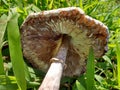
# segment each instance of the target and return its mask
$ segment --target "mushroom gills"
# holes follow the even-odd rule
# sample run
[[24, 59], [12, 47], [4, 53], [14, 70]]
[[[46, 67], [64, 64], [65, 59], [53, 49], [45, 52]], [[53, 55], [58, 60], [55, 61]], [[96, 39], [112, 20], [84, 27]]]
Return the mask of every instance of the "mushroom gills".
[[86, 61], [89, 52], [89, 48], [92, 46], [94, 50], [95, 52], [96, 50], [95, 57], [100, 57], [105, 53], [107, 45], [108, 39], [108, 34], [107, 27], [101, 22], [90, 17], [86, 15], [85, 14], [80, 8], [74, 7], [67, 7], [69, 8], [65, 8], [54, 10], [45, 11], [37, 13], [36, 13], [29, 15], [25, 21], [23, 23], [20, 30], [21, 36], [22, 45], [24, 57], [35, 67], [45, 72], [48, 70], [50, 63], [50, 59], [56, 55], [59, 50], [61, 45], [63, 41], [62, 41], [65, 37], [63, 36], [67, 36], [70, 37], [68, 52], [67, 54], [65, 64], [66, 62], [67, 66], [64, 70], [63, 73], [64, 76], [70, 76], [79, 75], [83, 73], [85, 71]]

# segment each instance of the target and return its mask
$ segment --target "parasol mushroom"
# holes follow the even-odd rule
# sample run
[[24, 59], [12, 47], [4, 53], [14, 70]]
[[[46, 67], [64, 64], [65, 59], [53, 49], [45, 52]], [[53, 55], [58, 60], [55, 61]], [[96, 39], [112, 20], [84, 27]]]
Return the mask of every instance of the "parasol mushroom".
[[65, 76], [77, 76], [85, 72], [86, 61], [89, 51], [90, 46], [94, 49], [95, 53], [95, 57], [101, 57], [107, 50], [108, 33], [107, 28], [103, 23], [88, 16], [79, 8], [75, 7], [69, 7], [67, 8], [62, 8], [54, 10], [45, 11], [37, 13], [34, 13], [28, 16], [26, 20], [23, 23], [20, 30], [21, 36], [22, 45], [24, 57], [35, 67], [47, 73], [41, 85], [40, 90], [47, 90], [48, 87], [51, 90], [58, 90], [59, 88], [60, 80], [62, 75]]

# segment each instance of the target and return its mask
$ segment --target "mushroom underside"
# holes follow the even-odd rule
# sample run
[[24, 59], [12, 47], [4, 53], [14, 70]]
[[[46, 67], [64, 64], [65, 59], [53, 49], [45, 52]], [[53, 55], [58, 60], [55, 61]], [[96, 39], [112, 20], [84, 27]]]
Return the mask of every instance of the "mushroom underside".
[[107, 40], [107, 34], [106, 29], [105, 27], [101, 28], [102, 26], [100, 22], [94, 21], [90, 18], [86, 17], [83, 13], [82, 15], [79, 10], [75, 9], [71, 10], [65, 11], [60, 11], [57, 13], [55, 15], [53, 11], [53, 13], [49, 13], [45, 15], [43, 14], [47, 12], [45, 12], [39, 13], [41, 14], [29, 16], [27, 20], [24, 23], [21, 28], [21, 38], [22, 42], [23, 52], [24, 55], [33, 66], [37, 68], [46, 72], [48, 70], [50, 63], [50, 59], [55, 56], [58, 51], [60, 47], [62, 42], [61, 38], [64, 38], [64, 36], [71, 37], [70, 41], [69, 42], [68, 52], [67, 54], [66, 61], [67, 67], [64, 69], [63, 74], [65, 76], [70, 76], [79, 75], [85, 71], [86, 61], [89, 52], [89, 48], [92, 46], [95, 52], [95, 57], [99, 57], [103, 55], [104, 54], [106, 50]]

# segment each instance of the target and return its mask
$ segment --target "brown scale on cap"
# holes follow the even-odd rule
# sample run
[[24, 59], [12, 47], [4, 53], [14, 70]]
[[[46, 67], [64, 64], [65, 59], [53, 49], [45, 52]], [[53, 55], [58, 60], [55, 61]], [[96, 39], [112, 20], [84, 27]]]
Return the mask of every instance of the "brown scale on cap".
[[41, 13], [36, 13], [29, 15], [23, 24], [22, 24], [20, 32], [21, 32], [21, 38], [23, 50], [24, 57], [35, 67], [46, 72], [49, 67], [50, 61], [51, 58], [54, 57], [60, 47], [61, 39], [64, 35], [71, 37], [70, 41], [69, 42], [69, 46], [67, 55], [66, 60], [67, 68], [64, 69], [63, 74], [63, 75], [68, 76], [70, 76], [79, 75], [85, 71], [86, 60], [89, 52], [89, 48], [92, 46], [95, 52], [95, 57], [100, 57], [104, 54], [107, 49], [107, 45], [108, 35], [107, 27], [99, 21], [92, 18], [86, 15], [85, 14], [80, 8], [72, 7], [68, 7], [70, 8], [65, 8], [47, 11], [39, 12]]

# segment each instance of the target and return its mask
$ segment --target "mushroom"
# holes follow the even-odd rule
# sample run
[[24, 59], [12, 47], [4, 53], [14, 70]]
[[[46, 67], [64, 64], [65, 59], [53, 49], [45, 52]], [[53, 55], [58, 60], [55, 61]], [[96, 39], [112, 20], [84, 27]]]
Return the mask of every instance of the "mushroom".
[[95, 53], [95, 57], [99, 58], [100, 57], [107, 51], [108, 33], [108, 28], [101, 22], [92, 18], [84, 13], [80, 8], [74, 7], [70, 7], [66, 8], [62, 8], [54, 10], [44, 11], [37, 13], [30, 14], [27, 18], [23, 23], [20, 30], [21, 35], [21, 39], [24, 57], [33, 65], [33, 67], [37, 68], [47, 73], [39, 89], [40, 90], [48, 90], [46, 89], [55, 90], [59, 90], [60, 80], [62, 76], [69, 76], [71, 77], [80, 75], [85, 72], [86, 68], [85, 69], [86, 64], [86, 60], [89, 52], [89, 48], [91, 47], [94, 49]]

